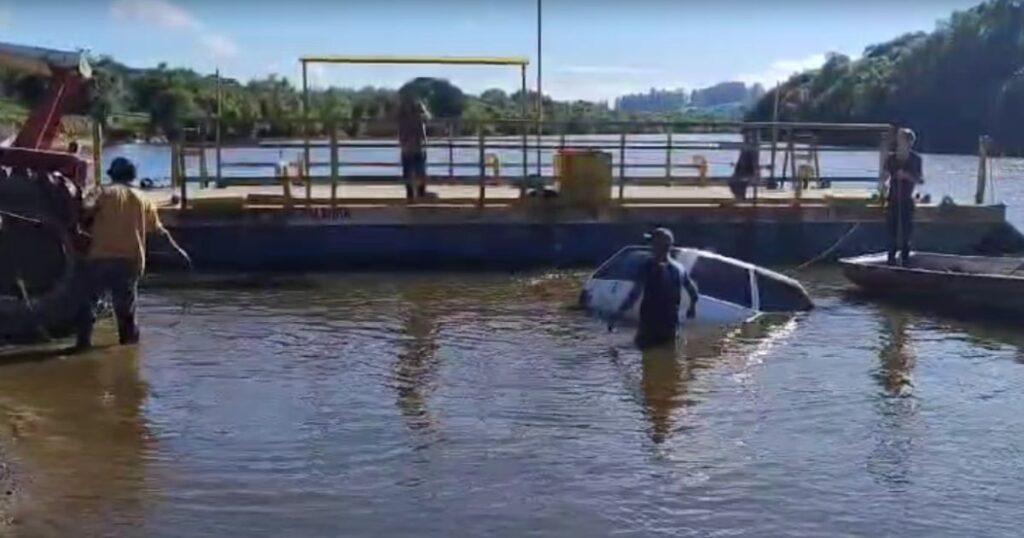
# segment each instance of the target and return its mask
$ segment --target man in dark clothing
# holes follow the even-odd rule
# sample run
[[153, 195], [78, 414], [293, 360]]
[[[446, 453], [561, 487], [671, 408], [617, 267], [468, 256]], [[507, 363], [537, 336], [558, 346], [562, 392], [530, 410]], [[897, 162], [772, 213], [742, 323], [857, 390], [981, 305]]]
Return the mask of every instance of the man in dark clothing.
[[747, 199], [747, 191], [750, 185], [757, 181], [760, 175], [759, 156], [759, 145], [758, 134], [756, 130], [746, 130], [743, 135], [744, 141], [737, 161], [735, 165], [733, 176], [729, 181], [730, 190], [737, 201], [743, 201]]
[[671, 231], [664, 228], [658, 228], [648, 235], [651, 245], [652, 257], [639, 268], [632, 289], [610, 322], [609, 329], [613, 328], [616, 320], [631, 309], [642, 294], [639, 316], [639, 324], [635, 340], [637, 347], [644, 349], [674, 343], [679, 325], [679, 312], [682, 288], [687, 291], [690, 301], [686, 316], [688, 320], [696, 316], [696, 305], [699, 297], [696, 287], [684, 267], [670, 257], [674, 239]]
[[411, 200], [426, 197], [427, 158], [426, 149], [427, 138], [426, 123], [430, 119], [430, 115], [423, 103], [411, 96], [403, 96], [398, 115], [398, 130], [403, 178], [406, 182], [407, 199]]
[[900, 252], [901, 265], [906, 265], [909, 259], [914, 221], [914, 188], [923, 183], [922, 162], [920, 155], [912, 150], [917, 137], [912, 130], [904, 128], [897, 132], [897, 150], [888, 156], [885, 165], [885, 172], [888, 180], [887, 209], [887, 229], [889, 238], [888, 263], [893, 266], [896, 261], [896, 252]]

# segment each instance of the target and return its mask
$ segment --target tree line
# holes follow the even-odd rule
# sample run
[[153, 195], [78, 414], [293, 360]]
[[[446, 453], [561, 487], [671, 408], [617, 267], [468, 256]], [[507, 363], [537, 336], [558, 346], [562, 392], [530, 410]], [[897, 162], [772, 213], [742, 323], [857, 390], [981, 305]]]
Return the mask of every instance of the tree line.
[[786, 121], [864, 122], [890, 123], [915, 129], [918, 135], [919, 146], [926, 150], [945, 152], [975, 152], [981, 135], [991, 135], [1002, 152], [1024, 154], [1024, 5], [1015, 0], [990, 0], [975, 7], [954, 13], [931, 32], [908, 33], [887, 42], [867, 47], [859, 60], [831, 53], [821, 68], [794, 75], [778, 89], [769, 91], [747, 114], [747, 120], [766, 121], [773, 117], [777, 90], [779, 94], [779, 120]]
[[[245, 82], [161, 64], [154, 68], [131, 68], [109, 57], [93, 58], [94, 82], [88, 109], [79, 111], [103, 123], [110, 139], [166, 137], [170, 139], [212, 135], [218, 111], [218, 91], [222, 135], [229, 139], [254, 139], [264, 137], [295, 137], [302, 134], [303, 94], [289, 79], [274, 74]], [[399, 92], [408, 92], [425, 102], [436, 120], [458, 122], [458, 134], [472, 134], [482, 122], [487, 134], [520, 134], [522, 127], [522, 91], [508, 92], [497, 87], [472, 96], [447, 80], [435, 78], [415, 78], [398, 89], [374, 87], [317, 89], [309, 91], [309, 128], [314, 135], [323, 135], [332, 124], [346, 137], [394, 135]], [[542, 97], [544, 119], [562, 125], [548, 130], [573, 134], [616, 132], [620, 128], [608, 122], [684, 121], [717, 119], [714, 115], [682, 110], [653, 112], [617, 110], [606, 102], [558, 101], [546, 95]], [[0, 101], [30, 108], [42, 98], [49, 82], [44, 78], [0, 70]], [[536, 92], [527, 92], [527, 118], [535, 117]]]

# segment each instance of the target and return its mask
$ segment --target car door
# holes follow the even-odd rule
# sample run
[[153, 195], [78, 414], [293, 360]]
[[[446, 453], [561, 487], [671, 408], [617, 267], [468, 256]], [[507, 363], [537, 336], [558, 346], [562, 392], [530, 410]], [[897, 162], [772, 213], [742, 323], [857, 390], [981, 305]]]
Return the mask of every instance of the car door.
[[749, 268], [719, 258], [701, 255], [694, 262], [690, 272], [692, 278], [697, 285], [702, 299], [698, 304], [698, 319], [703, 322], [722, 323], [742, 322], [755, 315], [752, 283], [753, 275]]

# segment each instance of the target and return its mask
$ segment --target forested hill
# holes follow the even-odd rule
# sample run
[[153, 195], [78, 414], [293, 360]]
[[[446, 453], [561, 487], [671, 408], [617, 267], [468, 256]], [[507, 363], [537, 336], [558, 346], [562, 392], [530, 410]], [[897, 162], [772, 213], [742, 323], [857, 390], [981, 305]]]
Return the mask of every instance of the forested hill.
[[[888, 122], [916, 129], [922, 148], [933, 151], [975, 152], [979, 135], [992, 135], [998, 148], [1018, 154], [1024, 153], [1024, 4], [1014, 0], [991, 0], [965, 11], [956, 12], [947, 20], [941, 21], [933, 32], [906, 34], [888, 42], [867, 47], [860, 59], [854, 60], [839, 54], [830, 55], [823, 67], [794, 76], [781, 87], [780, 119], [785, 120], [844, 122]], [[746, 116], [751, 120], [768, 120], [772, 118], [775, 94], [774, 90], [767, 93]]]

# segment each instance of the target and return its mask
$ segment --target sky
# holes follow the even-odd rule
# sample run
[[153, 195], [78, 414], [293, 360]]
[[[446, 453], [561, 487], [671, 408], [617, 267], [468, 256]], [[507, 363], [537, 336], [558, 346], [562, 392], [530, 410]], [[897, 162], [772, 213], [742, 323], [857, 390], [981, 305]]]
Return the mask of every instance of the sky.
[[[136, 68], [165, 63], [245, 79], [276, 73], [298, 81], [299, 56], [333, 54], [456, 55], [527, 56], [530, 60], [529, 85], [536, 88], [538, 0], [0, 0], [0, 41], [105, 54]], [[542, 76], [544, 93], [559, 99], [613, 100], [618, 95], [656, 88], [697, 88], [732, 79], [771, 85], [797, 71], [820, 65], [829, 51], [857, 57], [865, 47], [910, 31], [931, 30], [954, 11], [977, 4], [974, 0], [542, 0], [543, 30]], [[514, 90], [520, 86], [518, 68], [466, 66], [372, 66], [330, 65], [313, 67], [310, 76], [313, 86], [398, 86], [416, 76], [444, 77], [473, 94], [491, 87]]]

